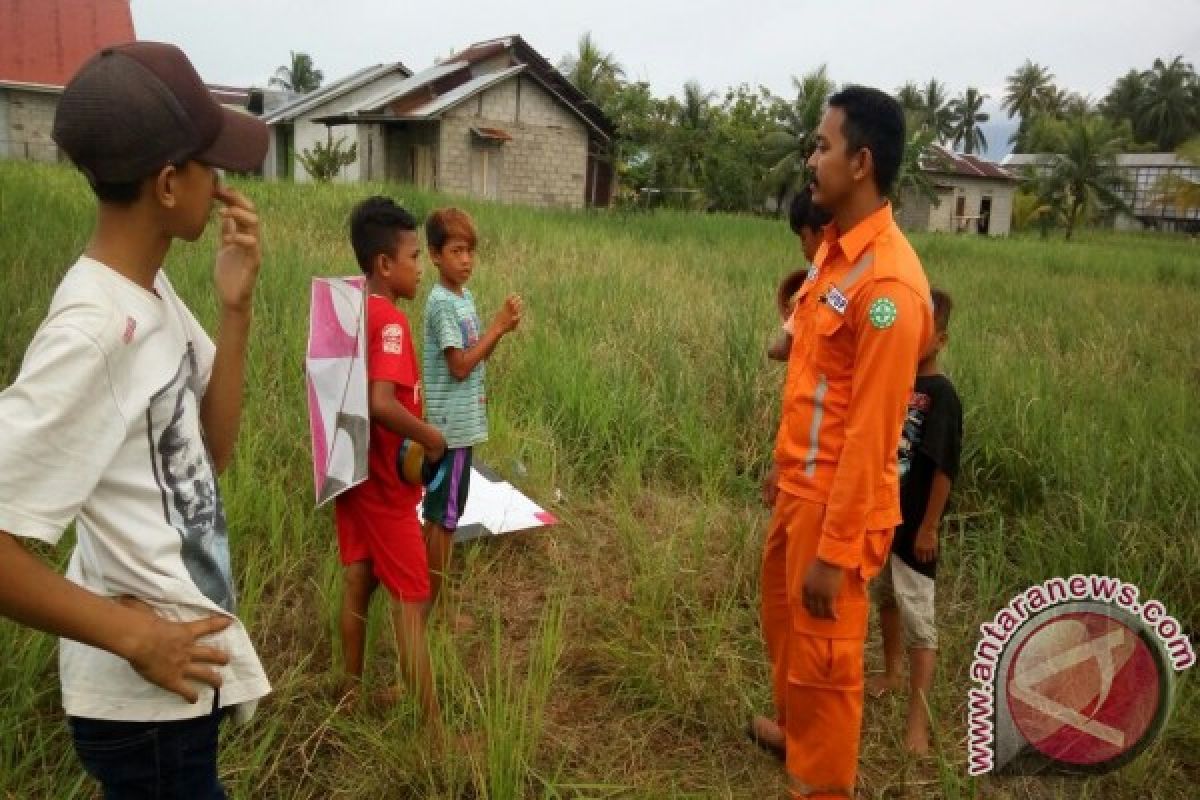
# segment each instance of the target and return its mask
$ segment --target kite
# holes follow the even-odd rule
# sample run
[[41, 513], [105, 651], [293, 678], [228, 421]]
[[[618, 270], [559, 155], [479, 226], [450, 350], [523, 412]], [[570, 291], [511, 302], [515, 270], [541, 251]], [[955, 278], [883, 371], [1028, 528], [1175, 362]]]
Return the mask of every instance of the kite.
[[313, 278], [311, 290], [310, 321], [306, 363], [307, 389], [317, 507], [367, 479], [368, 470], [369, 416], [367, 393], [365, 316], [365, 278], [359, 276], [343, 278]]
[[508, 533], [557, 524], [557, 519], [481, 462], [471, 468], [470, 488], [467, 501], [454, 536], [455, 543], [488, 536], [496, 536]]

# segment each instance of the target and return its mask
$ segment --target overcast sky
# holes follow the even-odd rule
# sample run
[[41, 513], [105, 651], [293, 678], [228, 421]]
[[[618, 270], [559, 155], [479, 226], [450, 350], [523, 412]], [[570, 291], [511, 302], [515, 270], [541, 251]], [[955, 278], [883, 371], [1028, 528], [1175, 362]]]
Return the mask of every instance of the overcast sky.
[[1006, 77], [1028, 57], [1051, 68], [1060, 85], [1100, 98], [1114, 79], [1131, 68], [1148, 68], [1156, 57], [1184, 56], [1187, 61], [1200, 64], [1200, 0], [1009, 0], [1003, 3], [973, 3], [962, 0], [856, 0], [820, 3], [776, 0], [616, 0], [581, 2], [574, 0], [450, 0], [130, 0], [138, 38], [171, 41], [183, 47], [208, 82], [264, 86], [276, 67], [287, 62], [289, 50], [309, 52], [328, 82], [366, 65], [399, 60], [415, 71], [475, 41], [518, 32], [553, 64], [574, 48], [581, 33], [589, 30], [602, 48], [613, 53], [630, 78], [648, 81], [659, 96], [677, 92], [688, 79], [717, 90], [742, 83], [764, 85], [779, 94], [789, 94], [790, 78], [825, 63], [835, 81], [862, 83], [892, 90], [904, 82], [937, 76], [955, 94], [970, 84], [991, 96], [991, 106], [998, 105]]

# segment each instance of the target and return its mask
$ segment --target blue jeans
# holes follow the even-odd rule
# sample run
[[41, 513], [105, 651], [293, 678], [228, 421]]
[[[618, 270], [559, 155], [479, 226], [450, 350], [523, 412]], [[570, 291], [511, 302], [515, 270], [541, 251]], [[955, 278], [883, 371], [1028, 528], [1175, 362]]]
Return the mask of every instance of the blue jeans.
[[76, 751], [87, 772], [102, 785], [104, 800], [225, 800], [226, 794], [217, 777], [218, 728], [225, 711], [219, 709], [208, 715], [188, 720], [161, 722], [128, 722], [68, 717]]

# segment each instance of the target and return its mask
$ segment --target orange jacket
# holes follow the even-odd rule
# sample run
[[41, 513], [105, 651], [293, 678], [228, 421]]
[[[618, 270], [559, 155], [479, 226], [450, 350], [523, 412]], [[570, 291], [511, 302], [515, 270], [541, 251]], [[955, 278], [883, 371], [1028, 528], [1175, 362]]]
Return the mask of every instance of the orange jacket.
[[830, 224], [796, 305], [795, 328], [775, 453], [780, 490], [827, 506], [817, 557], [829, 563], [873, 574], [881, 565], [863, 562], [865, 531], [890, 530], [901, 521], [896, 463], [898, 444], [918, 361], [933, 334], [932, 307], [928, 282], [916, 254], [893, 220], [891, 206], [887, 204], [840, 237]]

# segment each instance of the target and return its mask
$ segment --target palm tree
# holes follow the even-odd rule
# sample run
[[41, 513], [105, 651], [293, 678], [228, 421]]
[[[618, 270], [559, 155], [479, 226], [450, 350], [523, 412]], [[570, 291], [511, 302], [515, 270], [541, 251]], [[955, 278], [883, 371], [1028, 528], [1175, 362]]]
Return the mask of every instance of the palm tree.
[[922, 104], [921, 108], [922, 124], [934, 133], [935, 140], [939, 142], [947, 141], [952, 135], [953, 128], [946, 89], [944, 85], [935, 78], [931, 78], [922, 91]]
[[1135, 69], [1131, 69], [1117, 80], [1100, 104], [1100, 111], [1114, 121], [1127, 120], [1133, 122], [1138, 119], [1139, 105], [1146, 93], [1146, 73]]
[[714, 92], [704, 89], [696, 80], [685, 83], [682, 99], [675, 110], [675, 122], [679, 145], [679, 158], [680, 180], [683, 186], [698, 187], [704, 183], [704, 161], [708, 151], [708, 141], [712, 116], [712, 103], [716, 96]]
[[764, 138], [764, 146], [769, 157], [774, 163], [767, 175], [767, 185], [773, 188], [780, 209], [787, 194], [804, 186], [809, 179], [806, 163], [815, 146], [815, 135], [829, 98], [834, 92], [835, 84], [828, 75], [826, 66], [823, 65], [798, 79], [793, 76], [792, 81], [796, 96], [792, 102], [778, 102], [779, 127]]
[[590, 32], [586, 32], [579, 39], [576, 53], [564, 57], [560, 62], [559, 68], [572, 84], [597, 105], [602, 106], [612, 97], [624, 76], [623, 67], [616, 60], [612, 53], [604, 52], [596, 43]]
[[1028, 60], [1007, 78], [1006, 90], [1002, 104], [1002, 108], [1007, 111], [1007, 117], [1020, 116], [1023, 124], [1036, 112], [1042, 110], [1042, 101], [1045, 95], [1053, 86], [1054, 75], [1046, 67]]
[[1116, 158], [1128, 145], [1123, 129], [1105, 117], [1095, 114], [1062, 121], [1045, 120], [1038, 133], [1041, 144], [1049, 145], [1046, 149], [1054, 154], [1049, 157], [1047, 170], [1042, 174], [1027, 179], [1027, 188], [1034, 190], [1048, 207], [1064, 209], [1066, 222], [1066, 239], [1070, 239], [1076, 226], [1086, 214], [1107, 210], [1129, 210], [1121, 194], [1128, 189], [1128, 179], [1116, 163]]
[[1046, 96], [1053, 88], [1054, 75], [1045, 67], [1028, 59], [1025, 63], [1007, 78], [1007, 84], [1002, 106], [1010, 119], [1015, 116], [1020, 116], [1019, 127], [1009, 140], [1018, 151], [1024, 150], [1026, 133], [1033, 116], [1043, 110], [1043, 104]]
[[905, 116], [917, 114], [923, 110], [924, 106], [924, 100], [921, 88], [914, 81], [909, 81], [897, 89], [895, 97], [907, 115]]
[[913, 127], [908, 129], [908, 136], [904, 150], [902, 163], [891, 194], [893, 202], [899, 207], [906, 199], [914, 197], [936, 202], [937, 194], [929, 174], [921, 169], [923, 163], [938, 158], [932, 149], [934, 138], [933, 132], [923, 127]]
[[300, 93], [306, 93], [319, 88], [323, 80], [323, 71], [314, 68], [312, 57], [308, 53], [290, 51], [290, 66], [279, 66], [268, 84], [289, 91]]
[[1168, 64], [1157, 58], [1152, 68], [1146, 75], [1146, 90], [1138, 109], [1138, 118], [1145, 126], [1148, 134], [1163, 151], [1175, 150], [1200, 124], [1200, 110], [1197, 106], [1197, 76], [1191, 64], [1183, 62], [1182, 56], [1177, 56]]
[[987, 146], [986, 138], [980, 126], [989, 120], [990, 115], [981, 109], [988, 96], [980, 93], [976, 88], [968, 87], [963, 95], [953, 101], [950, 105], [952, 125], [951, 135], [953, 143], [956, 147], [961, 145], [965, 153], [970, 154], [986, 150]]

